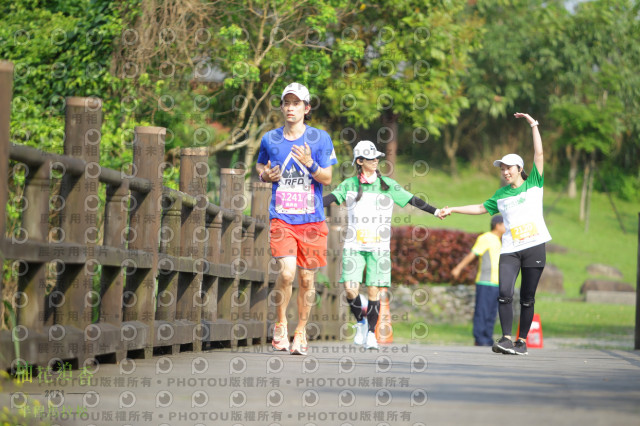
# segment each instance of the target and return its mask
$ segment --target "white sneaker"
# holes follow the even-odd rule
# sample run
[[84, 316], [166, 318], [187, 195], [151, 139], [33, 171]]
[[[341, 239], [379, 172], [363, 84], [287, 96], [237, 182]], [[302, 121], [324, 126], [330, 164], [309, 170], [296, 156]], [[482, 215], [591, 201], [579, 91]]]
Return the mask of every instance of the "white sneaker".
[[354, 345], [363, 345], [366, 340], [368, 329], [368, 323], [366, 317], [360, 322], [357, 322], [354, 326], [356, 329], [356, 333], [354, 339]]
[[379, 349], [378, 343], [374, 332], [372, 332], [368, 331], [365, 346], [366, 349]]

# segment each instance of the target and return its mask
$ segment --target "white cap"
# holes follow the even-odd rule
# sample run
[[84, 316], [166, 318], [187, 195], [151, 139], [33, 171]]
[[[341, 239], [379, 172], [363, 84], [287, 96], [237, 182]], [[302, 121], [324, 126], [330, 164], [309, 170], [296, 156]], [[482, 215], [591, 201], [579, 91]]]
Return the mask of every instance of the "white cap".
[[310, 96], [309, 91], [306, 86], [299, 83], [292, 83], [285, 87], [280, 100], [284, 100], [284, 97], [288, 94], [293, 94], [301, 100], [307, 103], [311, 102], [310, 101]]
[[377, 149], [373, 142], [366, 140], [358, 142], [353, 151], [354, 157], [352, 162], [352, 166], [354, 164], [356, 159], [360, 157], [363, 157], [367, 159], [373, 159], [385, 156], [385, 154], [377, 150]]
[[523, 160], [519, 155], [515, 154], [506, 154], [502, 159], [493, 161], [493, 165], [496, 167], [501, 167], [501, 164], [504, 164], [510, 166], [516, 165], [520, 167], [520, 168], [524, 168], [524, 164]]

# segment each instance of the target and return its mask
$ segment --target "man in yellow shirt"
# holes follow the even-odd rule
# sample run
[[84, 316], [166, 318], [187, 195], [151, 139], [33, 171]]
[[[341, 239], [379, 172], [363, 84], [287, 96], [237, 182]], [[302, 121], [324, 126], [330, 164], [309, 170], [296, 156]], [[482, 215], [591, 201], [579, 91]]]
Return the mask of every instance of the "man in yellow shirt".
[[501, 214], [492, 217], [491, 224], [491, 231], [480, 235], [469, 253], [463, 259], [452, 271], [453, 278], [458, 279], [463, 269], [477, 257], [479, 258], [478, 273], [476, 279], [476, 296], [473, 323], [473, 333], [476, 346], [493, 346], [493, 331], [498, 309], [499, 285], [499, 261], [502, 243], [502, 235], [506, 232]]

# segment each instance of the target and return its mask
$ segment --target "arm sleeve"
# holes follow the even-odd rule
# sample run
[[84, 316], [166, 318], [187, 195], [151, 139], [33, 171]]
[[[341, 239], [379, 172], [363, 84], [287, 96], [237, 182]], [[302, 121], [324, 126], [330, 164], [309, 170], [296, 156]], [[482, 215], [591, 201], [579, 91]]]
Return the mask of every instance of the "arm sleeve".
[[531, 183], [537, 186], [542, 188], [544, 183], [544, 178], [542, 174], [541, 176], [534, 162], [534, 164], [531, 173], [527, 179], [529, 181], [531, 178]]
[[484, 238], [481, 236], [479, 236], [471, 250], [476, 256], [481, 256], [487, 249], [488, 248]]
[[435, 214], [435, 213], [437, 209], [414, 195], [409, 201], [409, 204], [418, 208], [426, 212], [433, 214]]
[[485, 208], [489, 213], [490, 215], [494, 215], [498, 213], [497, 202], [497, 198], [495, 194], [494, 195], [494, 196], [484, 202], [483, 204]]
[[261, 140], [258, 157], [257, 159], [257, 163], [264, 164], [268, 163], [269, 157], [266, 147], [265, 139], [267, 138], [267, 134], [265, 134], [262, 138]]
[[326, 207], [333, 203], [338, 201], [336, 195], [335, 195], [332, 193], [329, 194], [323, 197], [323, 207]]
[[405, 207], [410, 201], [414, 196], [393, 179], [387, 177], [381, 178], [386, 182], [389, 187], [387, 194], [392, 198], [395, 203], [401, 207]]
[[331, 138], [327, 133], [323, 131], [319, 131], [323, 140], [323, 144], [320, 144], [321, 148], [318, 150], [317, 157], [317, 161], [320, 167], [325, 168], [337, 164], [337, 159]]

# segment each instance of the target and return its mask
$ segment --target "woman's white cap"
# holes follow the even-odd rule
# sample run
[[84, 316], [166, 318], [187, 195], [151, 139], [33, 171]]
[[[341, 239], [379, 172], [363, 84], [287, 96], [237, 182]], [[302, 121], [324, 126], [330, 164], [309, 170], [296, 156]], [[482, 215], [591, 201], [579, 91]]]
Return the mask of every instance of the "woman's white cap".
[[285, 87], [280, 100], [284, 100], [284, 98], [287, 94], [291, 94], [295, 95], [299, 99], [307, 103], [311, 102], [310, 101], [310, 95], [309, 91], [306, 86], [299, 83], [292, 83]]
[[520, 168], [524, 168], [524, 164], [523, 160], [519, 155], [515, 154], [506, 154], [502, 159], [493, 161], [493, 165], [496, 167], [500, 167], [502, 163], [503, 164], [510, 166], [516, 165], [520, 167]]
[[373, 159], [385, 156], [385, 154], [377, 150], [376, 146], [372, 141], [364, 140], [359, 142], [354, 148], [353, 153], [354, 157], [353, 158], [352, 165], [354, 164], [356, 159], [360, 157], [363, 157], [367, 159]]

